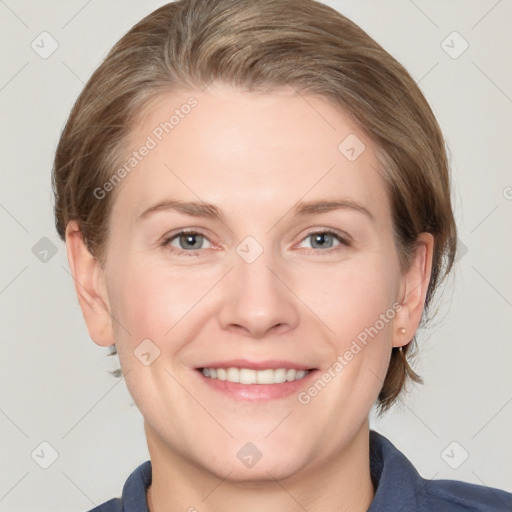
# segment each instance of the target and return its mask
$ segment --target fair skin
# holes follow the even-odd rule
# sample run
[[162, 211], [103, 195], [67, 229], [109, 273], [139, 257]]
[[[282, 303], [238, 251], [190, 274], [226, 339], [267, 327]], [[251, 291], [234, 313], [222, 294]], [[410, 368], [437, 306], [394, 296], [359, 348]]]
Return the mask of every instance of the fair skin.
[[[409, 270], [401, 272], [392, 232], [391, 210], [372, 142], [350, 118], [321, 97], [297, 95], [290, 87], [259, 95], [216, 84], [205, 91], [178, 91], [161, 96], [132, 132], [132, 147], [138, 149], [155, 127], [192, 94], [199, 105], [153, 149], [119, 187], [112, 210], [106, 257], [103, 266], [87, 251], [75, 221], [68, 224], [66, 235], [68, 256], [80, 303], [92, 339], [100, 346], [116, 345], [128, 389], [143, 416], [154, 479], [147, 495], [150, 512], [171, 510], [232, 511], [366, 511], [375, 495], [369, 472], [368, 414], [381, 389], [392, 348], [408, 344], [420, 322], [431, 269], [433, 236], [423, 233]], [[312, 370], [285, 396], [258, 395], [265, 385], [233, 384], [234, 392], [221, 392], [197, 369], [234, 358], [254, 362], [283, 361]], [[307, 405], [299, 402], [298, 392], [308, 390], [364, 330], [395, 304], [402, 305], [398, 312]], [[222, 217], [193, 216], [164, 207], [140, 217], [148, 208], [171, 199], [216, 205]], [[349, 207], [298, 215], [293, 210], [298, 202], [327, 201], [358, 202], [368, 213]], [[337, 148], [348, 134], [355, 134], [367, 147], [355, 161], [349, 161]], [[147, 338], [161, 351], [152, 364], [143, 365], [133, 352]], [[264, 252], [249, 263], [236, 248], [250, 235]], [[236, 453], [249, 442], [261, 452], [261, 459], [249, 468]], [[175, 236], [187, 227], [198, 234], [193, 238]], [[348, 245], [333, 236], [310, 235], [324, 230], [350, 241]], [[258, 245], [240, 246], [254, 255]]]

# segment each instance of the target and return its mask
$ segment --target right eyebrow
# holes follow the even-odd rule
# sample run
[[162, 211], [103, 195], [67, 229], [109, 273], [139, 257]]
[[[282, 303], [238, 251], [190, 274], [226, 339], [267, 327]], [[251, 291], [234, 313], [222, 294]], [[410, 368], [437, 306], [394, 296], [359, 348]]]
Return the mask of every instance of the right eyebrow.
[[161, 211], [174, 211], [188, 215], [197, 217], [216, 218], [222, 219], [223, 217], [221, 212], [216, 206], [211, 204], [191, 201], [183, 201], [171, 199], [162, 201], [155, 204], [146, 209], [144, 212], [137, 217], [136, 222], [137, 223], [147, 218], [154, 213]]

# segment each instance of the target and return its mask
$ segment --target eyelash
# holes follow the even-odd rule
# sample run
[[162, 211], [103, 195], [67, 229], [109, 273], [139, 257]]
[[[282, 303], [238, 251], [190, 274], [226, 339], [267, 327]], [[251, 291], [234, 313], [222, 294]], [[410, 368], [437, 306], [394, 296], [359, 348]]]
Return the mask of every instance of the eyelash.
[[[349, 240], [333, 230], [324, 230], [320, 229], [318, 230], [312, 230], [306, 234], [306, 235], [301, 241], [301, 243], [313, 235], [326, 235], [324, 234], [332, 235], [340, 244], [340, 246], [328, 248], [324, 250], [320, 249], [312, 248], [308, 250], [308, 253], [318, 254], [318, 252], [330, 253], [343, 247], [350, 247], [351, 245]], [[202, 236], [207, 239], [205, 235], [200, 232], [192, 230], [183, 230], [165, 239], [161, 245], [174, 254], [180, 256], [182, 255], [196, 257], [200, 256], [199, 251], [201, 250], [185, 250], [170, 246], [169, 243], [183, 235], [197, 235]]]

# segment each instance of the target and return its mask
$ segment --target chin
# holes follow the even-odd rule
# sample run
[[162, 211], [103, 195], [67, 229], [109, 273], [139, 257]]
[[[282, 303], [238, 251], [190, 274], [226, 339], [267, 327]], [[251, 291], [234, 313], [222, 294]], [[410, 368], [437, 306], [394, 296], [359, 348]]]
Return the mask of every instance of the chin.
[[[277, 446], [274, 450], [268, 442], [266, 447], [257, 448], [254, 443], [244, 443], [233, 450], [228, 448], [223, 454], [214, 455], [216, 461], [210, 466], [210, 471], [216, 474], [221, 478], [237, 483], [248, 488], [260, 486], [271, 481], [285, 479], [300, 471], [307, 461], [297, 457], [298, 452], [283, 444], [281, 450]], [[304, 453], [302, 447], [299, 452]]]

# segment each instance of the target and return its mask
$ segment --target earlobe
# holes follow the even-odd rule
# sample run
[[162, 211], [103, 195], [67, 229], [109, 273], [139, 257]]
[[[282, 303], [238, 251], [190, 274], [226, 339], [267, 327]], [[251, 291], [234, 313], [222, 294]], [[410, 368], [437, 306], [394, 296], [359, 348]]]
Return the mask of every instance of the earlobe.
[[393, 347], [399, 347], [407, 345], [413, 338], [420, 324], [422, 318], [427, 291], [430, 282], [434, 244], [434, 238], [432, 234], [428, 233], [421, 233], [418, 238], [418, 247], [413, 255], [409, 269], [404, 273], [400, 293], [401, 307], [395, 316], [393, 338]]
[[82, 234], [76, 221], [69, 221], [66, 230], [66, 247], [68, 260], [78, 299], [90, 336], [97, 345], [108, 346], [114, 343], [113, 327], [105, 280], [104, 271], [100, 263], [90, 252], [84, 242]]

